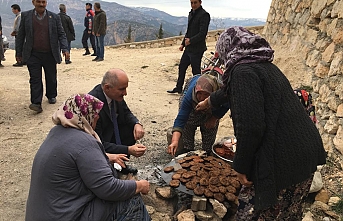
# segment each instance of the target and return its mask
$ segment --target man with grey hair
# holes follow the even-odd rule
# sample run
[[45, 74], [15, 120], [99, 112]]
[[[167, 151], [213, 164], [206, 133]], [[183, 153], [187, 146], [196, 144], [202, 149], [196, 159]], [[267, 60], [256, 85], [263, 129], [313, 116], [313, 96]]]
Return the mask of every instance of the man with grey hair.
[[[64, 4], [60, 4], [59, 7], [60, 12], [58, 15], [60, 16], [62, 25], [64, 30], [66, 34], [68, 45], [69, 54], [70, 54], [71, 48], [71, 41], [74, 41], [75, 39], [75, 32], [72, 20], [66, 13], [66, 7]], [[73, 63], [70, 61], [70, 57], [69, 59], [65, 58], [65, 63], [68, 64]]]
[[[127, 95], [128, 80], [129, 81], [127, 74], [123, 70], [115, 68], [106, 72], [103, 78], [102, 83], [94, 87], [89, 93], [104, 102], [104, 106], [99, 114], [100, 117], [97, 123], [95, 130], [99, 136], [104, 146], [107, 153], [118, 154], [122, 153], [139, 157], [145, 153], [146, 147], [141, 144], [136, 144], [136, 141], [140, 139], [144, 136], [144, 130], [142, 125], [130, 110], [123, 97]], [[127, 168], [123, 170], [123, 173], [137, 173], [137, 170], [127, 166]]]
[[94, 5], [95, 16], [94, 17], [94, 23], [92, 32], [96, 39], [96, 57], [91, 61], [95, 61], [99, 62], [104, 60], [104, 38], [106, 34], [107, 26], [107, 20], [106, 13], [102, 10], [99, 2], [95, 2]]

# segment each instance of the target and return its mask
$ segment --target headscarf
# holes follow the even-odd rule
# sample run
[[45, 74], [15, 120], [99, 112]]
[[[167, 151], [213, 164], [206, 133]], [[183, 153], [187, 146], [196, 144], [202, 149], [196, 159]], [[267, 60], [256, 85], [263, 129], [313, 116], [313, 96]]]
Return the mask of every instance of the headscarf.
[[194, 91], [192, 95], [193, 100], [197, 103], [199, 102], [196, 97], [197, 92], [198, 92], [202, 91], [207, 92], [210, 94], [215, 91], [219, 89], [219, 85], [218, 80], [214, 76], [207, 74], [202, 74], [197, 80], [196, 84], [194, 88]]
[[77, 94], [68, 98], [59, 108], [52, 116], [52, 121], [57, 125], [61, 125], [64, 127], [71, 127], [82, 130], [96, 138], [100, 142], [101, 142], [99, 137], [93, 129], [91, 125], [94, 123], [94, 120], [98, 115], [103, 106], [103, 102], [89, 94]]
[[227, 87], [230, 75], [231, 69], [238, 64], [246, 63], [269, 62], [273, 61], [274, 53], [269, 44], [265, 39], [258, 35], [257, 35], [242, 27], [233, 26], [224, 31], [220, 36], [217, 42], [216, 46], [216, 50], [219, 54], [219, 57], [223, 62], [225, 66], [226, 70], [223, 76], [224, 87]]

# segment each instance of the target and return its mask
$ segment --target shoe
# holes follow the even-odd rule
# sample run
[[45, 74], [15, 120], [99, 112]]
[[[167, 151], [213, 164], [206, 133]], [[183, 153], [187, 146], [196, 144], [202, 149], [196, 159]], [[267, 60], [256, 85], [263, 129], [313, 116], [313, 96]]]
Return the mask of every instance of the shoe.
[[175, 87], [173, 90], [169, 90], [166, 92], [171, 93], [176, 93], [181, 94], [182, 90], [183, 89], [179, 89]]
[[12, 65], [15, 67], [23, 67], [23, 64], [22, 63], [18, 63], [18, 62]]
[[91, 54], [89, 50], [86, 49], [86, 52], [82, 55], [85, 56]]
[[96, 61], [100, 58], [97, 57], [93, 59], [92, 60], [92, 61]]
[[73, 63], [69, 60], [66, 60], [65, 62], [66, 64], [70, 64]]
[[55, 104], [56, 102], [56, 98], [49, 98], [48, 100], [49, 104]]
[[98, 56], [94, 53], [92, 54], [90, 55], [92, 56]]
[[4, 67], [5, 66], [0, 63], [0, 67]]
[[97, 62], [104, 61], [104, 59], [103, 58], [99, 58], [95, 61]]
[[128, 165], [126, 165], [126, 168], [122, 168], [121, 172], [120, 170], [121, 173], [126, 175], [130, 173], [133, 173], [131, 174], [136, 175], [138, 171], [138, 169], [130, 166]]
[[40, 104], [30, 104], [29, 107], [30, 109], [37, 112], [37, 113], [41, 113], [43, 110]]

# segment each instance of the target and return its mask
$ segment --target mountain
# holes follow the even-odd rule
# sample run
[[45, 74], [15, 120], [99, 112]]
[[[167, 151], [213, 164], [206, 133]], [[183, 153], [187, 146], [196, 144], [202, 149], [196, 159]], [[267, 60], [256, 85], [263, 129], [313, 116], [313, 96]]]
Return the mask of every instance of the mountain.
[[[113, 2], [98, 1], [101, 5], [102, 9], [106, 12], [108, 21], [108, 33], [105, 38], [105, 44], [108, 45], [124, 43], [124, 39], [128, 36], [128, 29], [131, 24], [133, 39], [135, 41], [142, 41], [155, 39], [161, 24], [164, 32], [164, 37], [167, 37], [179, 35], [180, 32], [185, 33], [187, 26], [187, 17], [176, 17], [155, 9], [142, 7], [126, 7], [117, 3]], [[85, 0], [66, 0], [54, 1], [50, 0], [48, 3], [47, 9], [58, 14], [59, 10], [58, 7], [61, 2], [67, 6], [67, 14], [72, 18], [76, 34], [76, 40], [72, 42], [72, 47], [82, 47], [81, 43], [82, 33], [84, 29], [83, 22], [85, 14]], [[15, 3], [20, 5], [22, 11], [30, 10], [33, 9], [32, 0], [0, 0], [0, 14], [2, 18], [3, 33], [7, 36], [10, 42], [10, 47], [14, 48], [14, 38], [9, 35], [13, 26], [14, 16], [11, 11], [11, 5]], [[234, 25], [250, 26], [261, 25], [265, 22], [256, 19], [212, 18], [210, 25], [210, 30], [219, 29]]]

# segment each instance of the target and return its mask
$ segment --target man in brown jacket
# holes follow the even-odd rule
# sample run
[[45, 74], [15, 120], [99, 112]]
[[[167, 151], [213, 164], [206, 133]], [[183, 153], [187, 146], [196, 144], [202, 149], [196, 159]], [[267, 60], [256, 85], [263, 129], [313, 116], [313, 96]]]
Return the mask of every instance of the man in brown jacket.
[[106, 13], [102, 10], [99, 2], [95, 2], [94, 4], [94, 8], [95, 12], [93, 29], [92, 31], [94, 36], [96, 37], [96, 58], [95, 58], [91, 61], [95, 61], [99, 62], [104, 60], [104, 38], [106, 34], [107, 24], [107, 22]]

